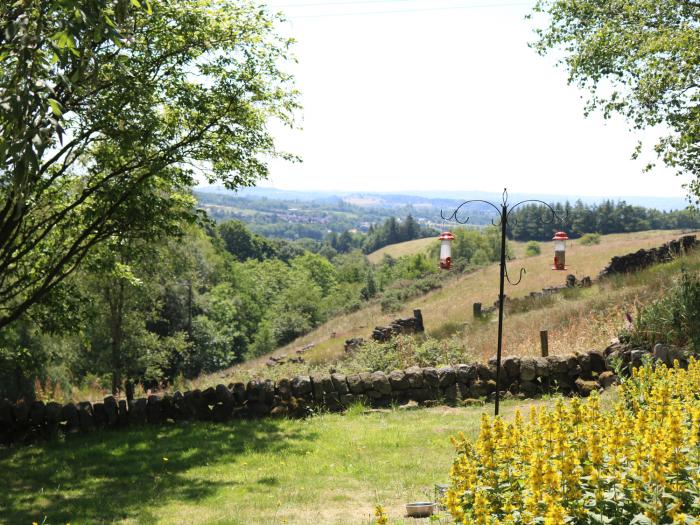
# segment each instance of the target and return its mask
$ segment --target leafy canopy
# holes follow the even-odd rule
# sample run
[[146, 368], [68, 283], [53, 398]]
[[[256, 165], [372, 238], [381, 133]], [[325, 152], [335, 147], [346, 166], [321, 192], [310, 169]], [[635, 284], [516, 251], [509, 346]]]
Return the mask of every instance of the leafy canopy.
[[700, 1], [691, 0], [538, 0], [534, 12], [549, 14], [546, 26], [536, 29], [538, 40], [531, 45], [542, 55], [556, 50], [559, 61], [569, 71], [569, 82], [588, 90], [590, 95], [585, 112], [601, 109], [606, 119], [615, 113], [624, 115], [636, 130], [659, 125], [669, 133], [654, 147], [660, 158], [680, 174], [693, 175], [688, 187], [696, 199], [700, 196]]
[[0, 3], [0, 328], [7, 325], [44, 297], [72, 272], [94, 246], [115, 236], [133, 235], [143, 238], [174, 233], [195, 206], [188, 189], [198, 180], [217, 181], [229, 188], [250, 185], [267, 173], [266, 160], [278, 154], [266, 126], [271, 118], [290, 124], [297, 103], [291, 77], [281, 69], [289, 59], [289, 41], [274, 33], [275, 18], [249, 1], [179, 0], [24, 0]]

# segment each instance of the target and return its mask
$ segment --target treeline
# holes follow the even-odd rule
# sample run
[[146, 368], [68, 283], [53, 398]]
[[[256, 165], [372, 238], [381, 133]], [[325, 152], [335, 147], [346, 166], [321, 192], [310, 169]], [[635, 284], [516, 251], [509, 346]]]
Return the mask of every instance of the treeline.
[[576, 238], [588, 233], [610, 234], [615, 233], [625, 233], [659, 229], [691, 229], [700, 228], [700, 215], [692, 209], [661, 211], [628, 204], [624, 201], [606, 200], [599, 204], [585, 205], [579, 200], [572, 205], [568, 202], [552, 204], [561, 220], [555, 217], [553, 222], [551, 212], [546, 206], [537, 204], [523, 205], [515, 210], [509, 220], [510, 229], [509, 234], [510, 238], [520, 241], [537, 240], [541, 241], [550, 240], [554, 231], [564, 229], [570, 237]]
[[371, 225], [362, 246], [363, 252], [367, 254], [389, 245], [398, 243], [432, 236], [437, 234], [434, 228], [421, 226], [410, 214], [400, 223], [396, 218], [392, 217], [386, 220], [383, 224], [377, 226]]
[[410, 213], [402, 220], [392, 217], [379, 224], [371, 224], [366, 234], [353, 230], [347, 230], [340, 234], [331, 231], [325, 238], [325, 243], [337, 253], [346, 253], [354, 249], [361, 249], [363, 253], [368, 254], [388, 245], [438, 235], [437, 231], [433, 228], [420, 225]]

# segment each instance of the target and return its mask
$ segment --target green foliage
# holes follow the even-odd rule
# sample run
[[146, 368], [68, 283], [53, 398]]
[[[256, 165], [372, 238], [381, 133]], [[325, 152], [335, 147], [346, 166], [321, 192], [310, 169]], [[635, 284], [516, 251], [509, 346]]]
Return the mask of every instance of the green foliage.
[[264, 238], [249, 231], [247, 227], [240, 221], [231, 220], [218, 224], [217, 228], [227, 250], [230, 253], [240, 261], [244, 261], [250, 259], [256, 259], [260, 260], [271, 257], [275, 251], [271, 244]]
[[657, 343], [661, 343], [689, 347], [696, 352], [700, 352], [700, 277], [696, 274], [683, 270], [680, 276], [675, 283], [662, 298], [643, 307], [637, 311], [633, 329], [630, 335], [630, 342], [637, 345], [652, 347]]
[[365, 254], [370, 253], [388, 245], [431, 236], [437, 233], [431, 228], [423, 227], [409, 214], [403, 221], [399, 222], [396, 218], [392, 217], [386, 220], [383, 224], [373, 226], [364, 241], [362, 248]]
[[418, 279], [414, 279], [400, 280], [393, 283], [384, 293], [381, 300], [381, 307], [383, 312], [396, 312], [405, 307], [406, 301], [442, 287], [443, 276], [433, 273]]
[[322, 292], [320, 287], [314, 283], [293, 276], [294, 281], [288, 285], [271, 308], [270, 317], [273, 335], [278, 344], [283, 345], [302, 335], [319, 324], [323, 320], [321, 308]]
[[582, 236], [579, 241], [579, 244], [586, 246], [595, 245], [600, 244], [601, 240], [601, 235], [597, 233], [587, 233]]
[[72, 274], [94, 248], [118, 235], [151, 239], [155, 233], [173, 234], [186, 219], [192, 219], [195, 201], [188, 189], [196, 183], [195, 167], [205, 166], [208, 183], [218, 181], [230, 189], [250, 185], [268, 173], [264, 158], [287, 156], [276, 151], [266, 122], [273, 117], [289, 125], [297, 104], [291, 77], [281, 69], [289, 58], [289, 41], [275, 34], [276, 19], [255, 3], [182, 0], [158, 3], [152, 11], [148, 2], [32, 0], [0, 3], [0, 196], [0, 327], [8, 326]]
[[615, 113], [623, 115], [637, 130], [661, 126], [669, 133], [654, 147], [660, 158], [679, 173], [695, 176], [688, 186], [697, 199], [700, 195], [700, 158], [697, 154], [700, 132], [700, 101], [697, 90], [700, 80], [700, 62], [696, 53], [700, 45], [700, 10], [695, 0], [621, 0], [616, 2], [552, 0], [539, 0], [534, 11], [548, 15], [544, 26], [536, 30], [538, 39], [532, 46], [542, 55], [552, 52], [567, 70], [569, 82], [589, 91], [590, 96], [585, 110], [586, 114], [599, 109], [607, 119]]
[[395, 259], [388, 256], [384, 259], [377, 272], [377, 276], [381, 289], [396, 281], [401, 280], [414, 280], [438, 271], [437, 265], [432, 262], [425, 254], [420, 253], [418, 254], [403, 256]]
[[700, 217], [695, 211], [688, 209], [665, 212], [627, 204], [625, 201], [616, 201], [606, 200], [596, 205], [586, 205], [580, 200], [572, 205], [568, 202], [551, 204], [565, 222], [552, 221], [551, 211], [547, 207], [537, 204], [528, 204], [515, 209], [511, 218], [510, 237], [520, 241], [550, 241], [557, 230], [564, 229], [572, 239], [588, 233], [593, 234], [629, 233], [654, 229], [692, 229], [700, 227]]
[[251, 359], [268, 353], [274, 350], [276, 346], [276, 341], [274, 337], [270, 323], [268, 320], [263, 320], [258, 326], [254, 338], [245, 355], [245, 359]]
[[536, 256], [541, 254], [541, 249], [540, 244], [536, 241], [529, 241], [525, 248], [525, 256], [528, 257]]
[[[453, 231], [455, 238], [452, 244], [452, 249], [453, 267], [464, 270], [477, 266], [482, 266], [500, 260], [500, 232], [495, 226], [482, 229], [466, 228], [458, 228]], [[431, 248], [430, 255], [433, 260], [438, 259], [440, 246], [437, 244]], [[506, 246], [507, 254], [510, 254], [509, 248]]]
[[442, 366], [468, 362], [472, 360], [458, 337], [440, 340], [431, 337], [409, 336], [399, 336], [386, 343], [380, 343], [373, 341], [366, 342], [353, 358], [354, 363], [348, 363], [348, 367], [364, 371], [368, 370], [390, 372], [397, 369], [403, 369], [413, 366]]

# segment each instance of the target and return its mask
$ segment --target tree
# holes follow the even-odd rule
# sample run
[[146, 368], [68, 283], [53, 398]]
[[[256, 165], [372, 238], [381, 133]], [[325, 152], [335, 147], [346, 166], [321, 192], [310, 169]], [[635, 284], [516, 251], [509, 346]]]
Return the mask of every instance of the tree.
[[406, 218], [402, 223], [400, 227], [400, 238], [406, 241], [416, 239], [420, 237], [420, 226], [409, 213]]
[[26, 0], [0, 4], [0, 329], [9, 324], [46, 296], [75, 269], [94, 247], [116, 235], [144, 230], [144, 226], [190, 215], [195, 201], [188, 193], [198, 171], [210, 182], [219, 181], [229, 188], [250, 185], [267, 173], [265, 158], [288, 155], [277, 152], [266, 125], [271, 117], [289, 124], [297, 105], [291, 77], [280, 69], [287, 60], [290, 42], [274, 34], [274, 18], [254, 3], [245, 1], [179, 0], [144, 2], [121, 0], [86, 0], [79, 3], [59, 0]]
[[569, 72], [569, 82], [590, 91], [586, 113], [600, 108], [606, 118], [615, 113], [622, 114], [637, 130], [663, 124], [670, 132], [654, 147], [660, 158], [680, 174], [691, 174], [695, 179], [689, 183], [689, 191], [700, 199], [700, 29], [700, 2], [696, 0], [618, 0], [614, 1], [584, 0], [573, 2], [566, 0], [539, 0], [534, 11], [550, 15], [546, 27], [536, 29], [538, 40], [531, 45], [542, 55], [554, 51], [562, 53], [559, 61]]
[[224, 221], [218, 225], [218, 230], [228, 252], [241, 261], [252, 259], [262, 260], [276, 256], [276, 248], [274, 244], [267, 239], [251, 232], [241, 221], [236, 220]]

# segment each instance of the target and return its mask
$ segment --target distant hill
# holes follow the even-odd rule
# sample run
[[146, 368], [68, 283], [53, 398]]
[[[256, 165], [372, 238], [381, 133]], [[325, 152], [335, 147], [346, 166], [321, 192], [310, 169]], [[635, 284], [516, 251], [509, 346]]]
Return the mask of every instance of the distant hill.
[[[316, 191], [287, 190], [265, 187], [244, 188], [234, 192], [221, 186], [200, 186], [195, 189], [202, 192], [226, 194], [242, 197], [267, 198], [271, 199], [327, 202], [340, 199], [356, 206], [381, 207], [401, 207], [405, 206], [443, 208], [457, 205], [467, 199], [482, 199], [492, 201], [497, 203], [501, 201], [501, 194], [497, 192], [489, 192], [462, 190], [438, 191], [405, 191], [393, 193], [377, 192]], [[565, 194], [545, 194], [511, 193], [508, 200], [512, 203], [527, 199], [539, 199], [548, 202], [560, 202], [567, 201], [574, 202], [579, 199], [586, 204], [596, 204], [608, 199], [615, 201], [623, 200], [630, 204], [663, 210], [684, 209], [689, 203], [682, 197], [666, 197], [626, 195], [592, 196]]]

